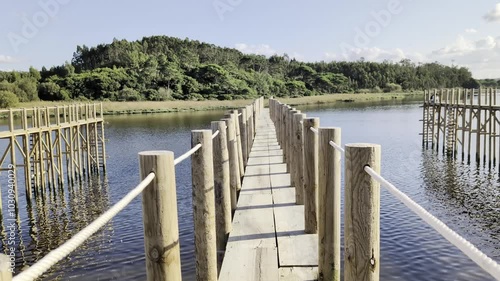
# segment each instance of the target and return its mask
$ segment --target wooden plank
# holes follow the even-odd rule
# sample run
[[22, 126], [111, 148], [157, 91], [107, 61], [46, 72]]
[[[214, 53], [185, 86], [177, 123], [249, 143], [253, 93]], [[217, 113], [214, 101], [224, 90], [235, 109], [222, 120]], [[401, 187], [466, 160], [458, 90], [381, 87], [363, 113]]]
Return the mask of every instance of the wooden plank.
[[[317, 266], [318, 262], [318, 238], [317, 234], [305, 234], [304, 229], [304, 220], [299, 218], [304, 218], [304, 207], [301, 205], [288, 205], [293, 203], [295, 196], [293, 192], [280, 190], [279, 193], [286, 194], [291, 203], [276, 204], [274, 209], [279, 253], [279, 261], [280, 267], [287, 266]], [[272, 192], [276, 195], [275, 191]], [[295, 189], [291, 188], [292, 191]]]
[[317, 267], [283, 267], [279, 269], [280, 278], [279, 276], [279, 281], [311, 281], [318, 280], [318, 276]]
[[[280, 280], [279, 275], [277, 259], [277, 251], [276, 247], [263, 247], [251, 248], [233, 247], [232, 245], [227, 247], [226, 258], [224, 262], [219, 277], [219, 281], [232, 281], [236, 280], [241, 281], [274, 281]], [[230, 260], [226, 259], [230, 256]]]

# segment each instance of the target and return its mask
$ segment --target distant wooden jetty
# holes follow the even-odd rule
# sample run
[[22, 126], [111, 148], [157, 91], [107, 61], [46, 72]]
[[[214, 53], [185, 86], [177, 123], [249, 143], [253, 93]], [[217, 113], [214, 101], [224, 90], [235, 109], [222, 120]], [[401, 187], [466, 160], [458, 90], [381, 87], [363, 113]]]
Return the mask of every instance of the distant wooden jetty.
[[[105, 170], [106, 165], [103, 112], [101, 104], [74, 104], [63, 106], [26, 108], [4, 110], [0, 110], [0, 115], [8, 115], [8, 129], [0, 132], [0, 144], [5, 146], [0, 162], [0, 171], [8, 171], [12, 174], [17, 174], [17, 168], [23, 168], [27, 199], [31, 199], [33, 194], [44, 191], [48, 187], [53, 187], [64, 184], [65, 180], [72, 182], [85, 176]], [[17, 182], [14, 186], [17, 195]]]
[[424, 147], [429, 147], [453, 157], [461, 156], [462, 160], [471, 161], [471, 154], [476, 161], [495, 165], [498, 157], [498, 139], [500, 131], [500, 107], [497, 103], [498, 90], [490, 88], [486, 89], [438, 89], [425, 91], [423, 107], [423, 123], [422, 142]]

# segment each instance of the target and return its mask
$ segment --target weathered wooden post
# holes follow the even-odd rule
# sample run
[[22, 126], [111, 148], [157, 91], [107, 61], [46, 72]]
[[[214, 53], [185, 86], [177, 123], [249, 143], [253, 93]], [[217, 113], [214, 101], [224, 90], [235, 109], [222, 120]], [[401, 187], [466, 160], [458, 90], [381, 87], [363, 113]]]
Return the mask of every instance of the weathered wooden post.
[[305, 232], [310, 234], [317, 233], [317, 209], [318, 191], [317, 193], [319, 172], [318, 169], [318, 136], [310, 130], [311, 127], [317, 129], [319, 126], [319, 118], [307, 118], [303, 120], [304, 148], [304, 189], [295, 192], [303, 192], [303, 202], [300, 201], [300, 197], [296, 198], [298, 204], [304, 204], [305, 228]]
[[380, 259], [380, 184], [371, 178], [372, 177], [363, 170], [367, 165], [380, 174], [380, 165], [381, 149], [379, 145], [369, 144], [346, 144], [345, 163], [345, 202], [344, 241], [345, 245], [344, 256], [344, 280], [370, 281], [379, 281]]
[[331, 146], [328, 142], [332, 141], [340, 146], [341, 142], [341, 128], [318, 128], [319, 150], [319, 169], [318, 202], [318, 270], [319, 280], [340, 280], [340, 231], [341, 223], [340, 219], [341, 189], [341, 153]]
[[191, 160], [192, 167], [193, 207], [193, 214], [195, 238], [196, 275], [198, 281], [217, 281], [217, 257], [216, 246], [215, 213], [214, 170], [213, 166], [212, 135], [212, 130], [192, 130], [192, 148], [201, 143], [201, 148], [194, 153]]
[[248, 157], [249, 153], [248, 148], [247, 124], [246, 119], [246, 108], [240, 108], [238, 113], [242, 115], [238, 118], [239, 122], [240, 132], [243, 161], [244, 169], [247, 165]]
[[11, 281], [12, 279], [11, 265], [9, 256], [4, 254], [0, 254], [0, 281]]
[[218, 135], [213, 141], [213, 155], [214, 177], [215, 199], [216, 221], [216, 239], [218, 258], [218, 272], [220, 271], [226, 247], [227, 239], [231, 229], [231, 220], [232, 216], [231, 203], [230, 174], [228, 146], [226, 124], [224, 121], [215, 121], [211, 123], [212, 132], [220, 131]]
[[229, 158], [230, 176], [231, 203], [231, 208], [233, 214], [236, 209], [237, 203], [237, 191], [241, 189], [240, 173], [238, 161], [237, 146], [235, 136], [235, 131], [234, 122], [232, 118], [228, 118], [221, 120], [226, 123], [227, 129], [227, 137]]
[[174, 156], [173, 152], [167, 151], [148, 151], [139, 153], [141, 179], [145, 179], [151, 172], [155, 172], [155, 177], [148, 187], [142, 193], [142, 201], [144, 228], [144, 233], [147, 279], [148, 281], [165, 280], [181, 280], [181, 264], [179, 238], [175, 174]]
[[253, 145], [255, 134], [255, 128], [256, 124], [254, 121], [253, 109], [253, 105], [249, 105], [247, 110], [249, 125], [249, 131], [250, 139], [249, 146], [250, 150], [249, 150], [250, 152]]
[[304, 202], [304, 171], [303, 173], [304, 165], [304, 145], [303, 128], [302, 121], [306, 118], [305, 114], [297, 113], [293, 115], [293, 122], [294, 126], [293, 139], [292, 155], [294, 155], [294, 165], [292, 170], [295, 184], [296, 198], [296, 202]]
[[[282, 141], [283, 159], [284, 163], [288, 163], [289, 156], [288, 151], [288, 142], [287, 137], [286, 137], [288, 133], [287, 128], [288, 128], [287, 124], [288, 120], [287, 115], [288, 117], [288, 111], [291, 109], [287, 106], [286, 105], [283, 109], [282, 114], [282, 127], [281, 129]], [[287, 165], [287, 173], [288, 171], [288, 164]]]
[[[289, 160], [287, 164], [287, 171], [290, 172], [290, 175], [294, 174], [293, 168], [294, 169], [295, 167], [296, 155], [293, 154], [293, 149], [295, 140], [294, 135], [295, 128], [294, 127], [294, 119], [293, 115], [297, 113], [300, 113], [300, 111], [293, 108], [293, 109], [289, 111], [287, 118], [288, 118], [287, 126], [288, 126], [287, 130], [288, 132], [287, 137], [288, 141], [288, 145], [289, 157], [290, 155]], [[292, 175], [291, 178], [291, 186], [296, 186], [295, 179]]]
[[[240, 135], [239, 116], [238, 110], [233, 110], [231, 113], [233, 120], [235, 128], [235, 137], [237, 146], [238, 160], [238, 165], [240, 172], [240, 181], [244, 174], [245, 169], [244, 166], [242, 148], [241, 136]], [[238, 188], [238, 192], [241, 188], [241, 186], [239, 190]]]

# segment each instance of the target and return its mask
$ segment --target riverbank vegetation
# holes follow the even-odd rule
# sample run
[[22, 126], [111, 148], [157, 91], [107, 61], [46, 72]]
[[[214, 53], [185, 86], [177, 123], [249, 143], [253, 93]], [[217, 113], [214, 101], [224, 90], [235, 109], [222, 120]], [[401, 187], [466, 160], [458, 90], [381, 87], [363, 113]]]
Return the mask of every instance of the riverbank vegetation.
[[25, 72], [0, 72], [0, 91], [14, 94], [20, 102], [43, 100], [47, 101], [86, 100], [111, 101], [234, 100], [254, 98], [258, 96], [295, 97], [342, 93], [410, 92], [423, 89], [444, 87], [448, 88], [457, 87], [475, 88], [480, 85], [466, 68], [444, 66], [438, 63], [415, 64], [409, 60], [378, 63], [361, 60], [354, 62], [300, 62], [286, 55], [274, 55], [270, 57], [242, 53], [235, 49], [221, 47], [193, 40], [161, 36], [155, 36], [132, 42], [114, 39], [111, 44], [102, 44], [94, 47], [78, 46], [71, 61], [61, 65], [39, 70], [32, 68]]

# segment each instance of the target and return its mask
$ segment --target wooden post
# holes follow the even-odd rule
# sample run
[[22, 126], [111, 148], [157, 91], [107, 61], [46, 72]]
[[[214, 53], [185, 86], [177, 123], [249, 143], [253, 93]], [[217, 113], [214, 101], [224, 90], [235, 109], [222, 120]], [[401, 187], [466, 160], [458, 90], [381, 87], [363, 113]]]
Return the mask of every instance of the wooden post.
[[472, 132], [473, 120], [474, 114], [473, 116], [474, 110], [474, 101], [473, 99], [474, 93], [472, 89], [470, 89], [468, 90], [469, 94], [469, 118], [469, 128], [468, 147], [468, 159], [467, 161], [469, 165], [470, 163], [471, 148]]
[[479, 165], [480, 160], [481, 146], [481, 129], [482, 121], [481, 94], [481, 88], [479, 89], [478, 100], [478, 105], [476, 113], [476, 118], [477, 123], [476, 132], [476, 161]]
[[212, 132], [220, 131], [218, 135], [213, 141], [213, 156], [215, 198], [216, 220], [216, 231], [217, 241], [216, 239], [218, 258], [217, 268], [219, 273], [220, 271], [225, 252], [227, 240], [232, 228], [231, 223], [232, 214], [231, 205], [230, 173], [226, 123], [223, 121], [215, 121], [211, 123]]
[[248, 157], [249, 153], [248, 146], [248, 139], [247, 124], [246, 120], [247, 116], [246, 112], [246, 108], [240, 108], [238, 113], [242, 115], [238, 118], [239, 121], [241, 145], [242, 149], [243, 161], [244, 169], [247, 165]]
[[245, 170], [243, 158], [242, 145], [241, 137], [240, 133], [241, 133], [240, 129], [239, 114], [238, 110], [234, 110], [231, 112], [234, 119], [235, 128], [237, 145], [238, 155], [238, 160], [240, 172], [240, 176], [243, 177]]
[[226, 123], [227, 129], [227, 137], [229, 158], [230, 176], [231, 201], [231, 209], [233, 213], [236, 209], [237, 203], [237, 191], [241, 189], [240, 172], [238, 164], [238, 160], [237, 147], [235, 137], [235, 131], [234, 122], [232, 118], [222, 119]]
[[212, 142], [212, 130], [192, 130], [192, 148], [201, 143], [202, 147], [192, 155], [192, 163], [193, 213], [195, 240], [196, 274], [198, 281], [217, 281], [217, 275], [216, 235], [215, 230], [215, 203], [214, 180]]
[[345, 202], [344, 239], [345, 244], [344, 257], [344, 276], [345, 280], [367, 281], [378, 281], [380, 268], [380, 185], [375, 181], [364, 170], [364, 166], [370, 166], [375, 172], [380, 173], [380, 163], [381, 149], [379, 145], [369, 144], [346, 144], [345, 163]]
[[246, 106], [247, 124], [247, 137], [248, 141], [247, 142], [247, 146], [248, 156], [250, 156], [251, 151], [253, 144], [254, 139], [253, 128], [254, 125], [252, 121], [253, 120], [251, 112], [252, 112], [251, 107], [252, 106]]
[[[17, 178], [17, 174], [16, 153], [16, 146], [17, 140], [13, 132], [15, 129], [14, 124], [14, 120], [13, 111], [11, 107], [9, 110], [9, 129], [11, 133], [10, 142], [10, 159], [14, 176], [14, 181], [15, 181], [13, 185], [15, 200], [15, 204], [17, 205], [19, 203], [18, 198]], [[0, 208], [2, 207], [1, 205]]]
[[165, 280], [181, 280], [181, 264], [179, 238], [178, 223], [176, 190], [175, 177], [174, 154], [169, 151], [150, 151], [139, 153], [141, 179], [146, 178], [151, 172], [155, 172], [155, 177], [148, 187], [142, 193], [142, 203], [143, 211], [144, 233], [147, 279], [148, 281]]
[[332, 141], [341, 146], [341, 128], [319, 128], [318, 141], [319, 139], [319, 157], [318, 214], [318, 270], [319, 280], [340, 280], [340, 231], [341, 223], [340, 219], [341, 189], [341, 153], [331, 146], [328, 142]]
[[317, 233], [317, 206], [318, 194], [317, 190], [318, 186], [318, 136], [310, 130], [311, 127], [315, 128], [319, 128], [319, 118], [307, 118], [303, 120], [304, 146], [304, 190], [295, 191], [298, 193], [303, 193], [303, 202], [300, 202], [300, 196], [296, 197], [297, 204], [304, 204], [305, 228], [305, 232], [309, 234]]
[[4, 254], [0, 254], [0, 281], [11, 281], [12, 279], [11, 264], [9, 256], [8, 256]]
[[[282, 127], [281, 129], [282, 141], [283, 159], [284, 163], [288, 163], [289, 159], [288, 148], [288, 141], [286, 135], [287, 137], [288, 131], [287, 132], [288, 125], [287, 127], [288, 117], [287, 119], [289, 109], [286, 105], [283, 109], [282, 114]], [[289, 171], [288, 168], [289, 170], [288, 164], [286, 164], [287, 169], [287, 173]]]
[[297, 113], [300, 113], [300, 111], [295, 109], [292, 109], [288, 114], [287, 119], [288, 117], [288, 136], [287, 134], [288, 144], [289, 158], [288, 157], [289, 161], [287, 163], [287, 171], [290, 172], [291, 178], [291, 186], [296, 186], [295, 178], [292, 176], [294, 173], [293, 169], [295, 168], [295, 161], [296, 155], [293, 154], [293, 148], [295, 140], [294, 135], [294, 121], [293, 123], [294, 118], [293, 115]]
[[296, 113], [298, 114], [294, 114], [294, 135], [293, 137], [294, 141], [294, 145], [292, 153], [295, 159], [294, 164], [293, 170], [295, 179], [295, 184], [296, 204], [304, 204], [304, 141], [303, 126], [302, 121], [306, 118], [306, 114]]

